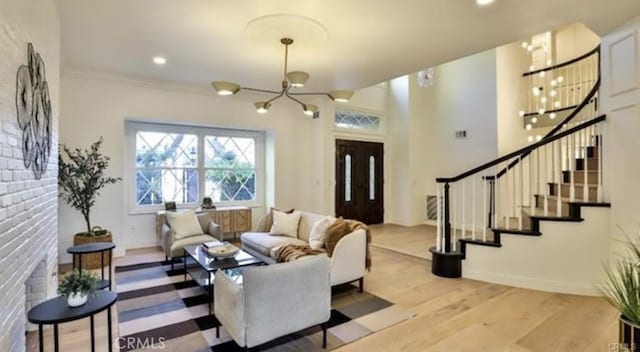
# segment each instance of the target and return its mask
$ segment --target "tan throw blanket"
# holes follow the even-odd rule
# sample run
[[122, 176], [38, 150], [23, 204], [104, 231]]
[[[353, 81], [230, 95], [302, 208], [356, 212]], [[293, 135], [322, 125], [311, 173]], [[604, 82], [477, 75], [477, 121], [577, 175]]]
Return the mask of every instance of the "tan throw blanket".
[[[292, 261], [304, 256], [321, 254], [327, 252], [323, 250], [314, 250], [308, 245], [300, 245], [288, 244], [280, 247], [276, 252], [276, 262], [285, 262]], [[359, 229], [365, 230], [366, 236], [366, 249], [365, 266], [367, 270], [370, 270], [372, 262], [370, 253], [371, 233], [368, 226], [361, 222], [353, 220], [345, 220], [345, 221], [349, 227], [349, 233]]]
[[293, 261], [304, 256], [312, 255], [316, 255], [326, 253], [324, 250], [313, 249], [308, 245], [301, 245], [287, 244], [289, 245], [284, 245], [277, 249], [276, 254], [276, 262], [286, 262]]

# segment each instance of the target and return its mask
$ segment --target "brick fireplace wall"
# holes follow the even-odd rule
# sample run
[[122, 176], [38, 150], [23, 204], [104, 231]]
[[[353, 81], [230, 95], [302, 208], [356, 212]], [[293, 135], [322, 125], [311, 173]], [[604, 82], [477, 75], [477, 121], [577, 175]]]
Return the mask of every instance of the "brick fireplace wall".
[[[60, 24], [54, 0], [0, 0], [0, 351], [25, 351], [26, 306], [31, 306], [42, 300], [56, 295], [57, 280], [58, 246], [57, 154], [60, 69]], [[16, 94], [16, 73], [19, 66], [27, 62], [27, 46], [29, 42], [33, 43], [35, 50], [41, 54], [46, 66], [46, 74], [52, 105], [52, 147], [46, 172], [40, 180], [36, 180], [32, 171], [25, 168], [23, 161], [22, 142], [22, 131], [18, 125], [15, 100]]]

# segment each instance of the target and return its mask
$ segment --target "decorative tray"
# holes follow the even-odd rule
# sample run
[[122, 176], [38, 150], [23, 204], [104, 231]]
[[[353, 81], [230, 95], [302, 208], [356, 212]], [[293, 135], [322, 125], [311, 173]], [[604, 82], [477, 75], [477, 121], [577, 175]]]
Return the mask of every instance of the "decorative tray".
[[214, 246], [207, 249], [207, 253], [212, 256], [216, 258], [229, 258], [234, 256], [239, 252], [239, 248], [227, 242], [222, 242], [220, 245]]

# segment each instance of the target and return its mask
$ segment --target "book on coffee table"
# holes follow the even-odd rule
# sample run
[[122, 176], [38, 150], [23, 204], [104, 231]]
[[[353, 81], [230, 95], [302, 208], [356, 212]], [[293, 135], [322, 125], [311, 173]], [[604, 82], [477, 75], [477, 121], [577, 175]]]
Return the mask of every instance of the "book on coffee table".
[[225, 244], [224, 243], [218, 240], [212, 240], [214, 241], [210, 241], [202, 243], [203, 247], [208, 248], [209, 248], [220, 246]]

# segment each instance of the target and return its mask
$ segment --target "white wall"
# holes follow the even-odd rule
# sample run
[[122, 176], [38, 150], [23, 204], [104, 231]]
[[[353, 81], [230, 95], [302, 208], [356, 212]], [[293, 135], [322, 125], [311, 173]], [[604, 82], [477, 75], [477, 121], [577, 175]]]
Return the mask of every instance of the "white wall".
[[612, 204], [612, 211], [610, 229], [613, 257], [621, 254], [623, 245], [626, 241], [623, 231], [628, 233], [634, 240], [639, 240], [640, 216], [640, 161], [638, 154], [640, 147], [640, 80], [640, 17], [610, 34], [602, 38], [602, 84], [600, 92], [601, 112], [607, 114], [603, 141], [604, 157], [604, 179], [605, 199]]
[[[60, 55], [60, 38], [59, 21], [54, 0], [9, 0], [0, 2], [0, 167], [1, 171], [0, 186], [0, 351], [25, 351], [26, 298], [25, 283], [37, 266], [45, 269], [37, 288], [44, 293], [40, 298], [55, 296], [57, 283], [57, 167], [58, 116], [60, 109], [59, 71]], [[22, 132], [17, 123], [16, 103], [16, 72], [19, 66], [27, 63], [27, 45], [29, 41], [33, 43], [35, 50], [41, 54], [46, 66], [46, 74], [52, 105], [52, 147], [47, 170], [41, 180], [35, 180], [33, 172], [24, 168], [22, 148]]]
[[583, 222], [540, 222], [540, 230], [543, 235], [539, 237], [502, 234], [501, 239], [502, 247], [498, 248], [472, 245], [467, 245], [466, 258], [463, 262], [463, 277], [506, 285], [547, 291], [574, 294], [601, 295], [597, 285], [604, 279], [602, 263], [607, 260], [609, 239], [603, 234], [608, 231], [611, 211], [607, 208], [582, 208]]

